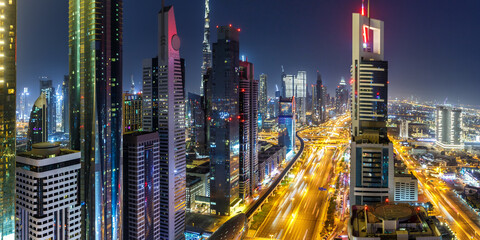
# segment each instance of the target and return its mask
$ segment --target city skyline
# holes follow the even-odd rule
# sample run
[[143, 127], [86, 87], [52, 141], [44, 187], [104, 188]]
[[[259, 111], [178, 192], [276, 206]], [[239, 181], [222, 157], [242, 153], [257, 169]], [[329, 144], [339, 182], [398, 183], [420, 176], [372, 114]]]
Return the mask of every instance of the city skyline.
[[[389, 70], [391, 86], [391, 98], [404, 96], [441, 102], [472, 104], [477, 103], [475, 92], [480, 82], [475, 80], [475, 67], [480, 61], [476, 56], [480, 51], [480, 47], [472, 42], [480, 36], [480, 32], [467, 30], [474, 27], [474, 15], [480, 8], [480, 2], [466, 1], [433, 5], [429, 2], [404, 1], [390, 4], [380, 1], [372, 1], [375, 16], [384, 20], [391, 28], [385, 32], [387, 55], [393, 65]], [[269, 75], [269, 96], [273, 96], [275, 83], [280, 86], [281, 64], [289, 75], [303, 69], [307, 71], [307, 84], [315, 83], [315, 70], [319, 70], [330, 94], [342, 76], [348, 78], [350, 70], [344, 66], [349, 62], [348, 54], [351, 24], [347, 13], [359, 11], [358, 0], [337, 3], [305, 1], [301, 4], [289, 6], [284, 2], [274, 5], [270, 1], [262, 3], [245, 3], [238, 1], [226, 3], [212, 1], [210, 10], [211, 26], [233, 24], [242, 28], [242, 43], [240, 55], [244, 55], [257, 66], [257, 80], [262, 72]], [[46, 76], [54, 80], [54, 86], [58, 86], [68, 71], [68, 44], [66, 40], [68, 35], [67, 4], [62, 1], [52, 1], [47, 3], [33, 2], [19, 2], [18, 75], [18, 89], [29, 86], [32, 92], [30, 103], [40, 94], [36, 92], [39, 77]], [[155, 14], [160, 7], [160, 2], [150, 0], [139, 3], [125, 2], [125, 67], [123, 72], [125, 76], [134, 75], [137, 91], [140, 90], [142, 59], [150, 55], [151, 49], [155, 49], [157, 38], [153, 31], [144, 31], [155, 28]], [[175, 4], [177, 9], [179, 32], [182, 42], [182, 54], [186, 60], [186, 91], [200, 93], [199, 77], [201, 72], [204, 7], [204, 2], [193, 3], [181, 0], [177, 1], [166, 1], [166, 4]], [[257, 12], [276, 12], [285, 16], [289, 11], [304, 13], [276, 20], [268, 15], [258, 16]], [[39, 15], [47, 10], [52, 13], [47, 16]], [[408, 88], [412, 84], [418, 84], [417, 89]], [[463, 84], [450, 85], [451, 80]], [[317, 46], [311, 50], [305, 46]], [[129, 90], [129, 82], [123, 90]], [[280, 54], [276, 49], [285, 49]], [[137, 24], [145, 27], [136, 28]], [[41, 17], [42, 21], [35, 20]], [[460, 58], [464, 61], [455, 61]]]
[[426, 239], [433, 240], [480, 239], [480, 108], [475, 66], [480, 63], [476, 11], [480, 4], [470, 0], [455, 4], [406, 1], [390, 2], [372, 0], [320, 1], [238, 1], [200, 0], [199, 4], [186, 0], [147, 0], [141, 1], [111, 0], [55, 0], [56, 5], [0, 0], [0, 240], [113, 239], [179, 240], [258, 239]]

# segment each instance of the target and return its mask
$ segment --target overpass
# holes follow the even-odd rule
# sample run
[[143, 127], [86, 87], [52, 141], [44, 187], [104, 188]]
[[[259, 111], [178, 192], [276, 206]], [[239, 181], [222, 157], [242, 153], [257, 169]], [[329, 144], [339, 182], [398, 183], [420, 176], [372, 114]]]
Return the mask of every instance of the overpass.
[[297, 131], [296, 134], [297, 139], [300, 141], [300, 148], [296, 155], [293, 158], [288, 164], [285, 168], [283, 172], [279, 175], [268, 189], [263, 195], [262, 195], [252, 204], [250, 206], [246, 211], [245, 213], [247, 218], [247, 221], [250, 221], [258, 210], [260, 210], [262, 205], [264, 204], [265, 200], [273, 194], [277, 187], [285, 177], [290, 170], [296, 162], [303, 152], [304, 148], [304, 140], [300, 137], [299, 136], [299, 132], [303, 131], [303, 128], [301, 131]]

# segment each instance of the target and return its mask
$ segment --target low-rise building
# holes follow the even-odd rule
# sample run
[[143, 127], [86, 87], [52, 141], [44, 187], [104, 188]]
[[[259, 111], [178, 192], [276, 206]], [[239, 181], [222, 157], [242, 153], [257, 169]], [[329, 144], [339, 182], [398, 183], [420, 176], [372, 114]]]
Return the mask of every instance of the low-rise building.
[[354, 240], [361, 240], [400, 239], [435, 240], [441, 240], [442, 238], [440, 233], [432, 219], [428, 218], [426, 210], [422, 207], [417, 207], [406, 204], [380, 204], [375, 206], [357, 205], [352, 206], [351, 218], [348, 224], [348, 231], [349, 239]]
[[196, 196], [204, 196], [204, 183], [200, 177], [195, 176], [187, 175], [186, 186], [186, 212], [190, 212], [193, 207], [194, 209], [195, 200]]
[[260, 146], [258, 169], [259, 169], [259, 183], [264, 181], [268, 176], [272, 174], [277, 167], [285, 160], [286, 156], [286, 147], [282, 145], [275, 145], [264, 142], [259, 142]]

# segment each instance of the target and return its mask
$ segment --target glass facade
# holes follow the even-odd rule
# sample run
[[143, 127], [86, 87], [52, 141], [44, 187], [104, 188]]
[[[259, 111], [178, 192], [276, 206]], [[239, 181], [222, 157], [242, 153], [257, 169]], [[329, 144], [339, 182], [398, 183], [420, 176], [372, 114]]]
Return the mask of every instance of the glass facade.
[[0, 6], [1, 15], [0, 22], [0, 240], [14, 239], [15, 221], [15, 170], [16, 128], [16, 0], [4, 1]]
[[239, 129], [239, 37], [237, 29], [227, 26], [218, 27], [218, 39], [216, 43], [213, 43], [213, 73], [207, 83], [205, 92], [205, 96], [207, 100], [207, 112], [208, 144], [211, 160], [211, 182], [210, 191], [211, 208], [212, 214], [225, 215], [230, 215], [230, 208], [239, 198], [239, 154], [240, 150]]
[[121, 215], [122, 201], [122, 112], [122, 23], [123, 19], [122, 0], [69, 0], [69, 65], [70, 139], [71, 147], [82, 152], [80, 179], [80, 198], [82, 205], [82, 239], [122, 239], [121, 233], [122, 219]]
[[47, 101], [45, 93], [42, 92], [40, 96], [36, 101], [32, 109], [29, 122], [29, 127], [27, 137], [28, 135], [28, 145], [26, 149], [31, 150], [32, 145], [36, 143], [47, 142], [48, 140], [47, 112]]

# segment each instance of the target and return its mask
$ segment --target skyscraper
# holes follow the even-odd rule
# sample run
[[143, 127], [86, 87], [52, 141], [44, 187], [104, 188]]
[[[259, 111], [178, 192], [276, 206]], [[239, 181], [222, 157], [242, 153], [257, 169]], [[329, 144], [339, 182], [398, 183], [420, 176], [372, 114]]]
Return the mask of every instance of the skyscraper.
[[34, 144], [31, 151], [19, 154], [17, 157], [17, 163], [16, 176], [18, 180], [16, 185], [16, 215], [17, 219], [16, 236], [16, 240], [25, 240], [36, 239], [40, 240], [63, 239], [76, 240], [81, 238], [81, 227], [82, 223], [81, 214], [81, 207], [78, 196], [78, 178], [81, 165], [80, 160], [81, 156], [80, 152], [60, 148], [58, 144], [47, 143], [46, 142]]
[[286, 150], [287, 154], [291, 154], [295, 152], [296, 130], [295, 107], [295, 98], [293, 97], [291, 98], [280, 98], [279, 103], [279, 113], [278, 122], [279, 128], [284, 130], [284, 134], [281, 136], [279, 136], [279, 142], [286, 146]]
[[21, 93], [20, 102], [20, 119], [25, 122], [27, 120], [28, 116], [28, 98], [29, 94], [28, 89], [29, 88], [25, 87], [23, 92]]
[[69, 77], [70, 76], [66, 75], [64, 76], [64, 80], [62, 84], [63, 100], [63, 129], [62, 131], [66, 133], [69, 133], [70, 127], [69, 128], [70, 120], [70, 113], [69, 90]]
[[55, 95], [56, 104], [55, 102], [56, 109], [56, 113], [55, 118], [56, 116], [55, 131], [58, 132], [63, 132], [64, 127], [63, 124], [63, 109], [64, 105], [63, 102], [64, 102], [62, 90], [60, 83], [57, 87]]
[[143, 68], [143, 96], [142, 118], [143, 131], [158, 131], [158, 98], [159, 94], [158, 89], [158, 71], [159, 67], [158, 62], [158, 57], [152, 58], [144, 59], [142, 64]]
[[210, 9], [209, 0], [205, 0], [205, 5], [204, 26], [204, 35], [202, 53], [203, 59], [201, 71], [202, 77], [201, 75], [201, 80], [200, 95], [203, 96], [204, 92], [204, 76], [207, 72], [207, 68], [211, 68], [212, 55], [210, 41]]
[[449, 106], [437, 106], [436, 111], [436, 127], [435, 131], [436, 135], [436, 144], [444, 148], [461, 148], [463, 143], [462, 132], [462, 110], [457, 108], [453, 108]]
[[406, 120], [401, 120], [399, 123], [399, 137], [404, 139], [408, 139], [409, 137], [409, 122]]
[[240, 61], [240, 70], [239, 113], [239, 128], [240, 150], [239, 164], [240, 168], [239, 191], [239, 197], [245, 199], [253, 194], [253, 192], [258, 182], [258, 151], [257, 147], [258, 129], [258, 98], [259, 82], [254, 79], [254, 65], [247, 61]]
[[300, 123], [304, 124], [306, 123], [306, 119], [307, 91], [307, 86], [306, 84], [307, 80], [307, 76], [306, 71], [298, 71], [297, 75], [295, 76], [294, 77], [294, 93], [296, 110], [297, 118]]
[[295, 76], [293, 75], [282, 73], [282, 97], [286, 98], [290, 98], [294, 96], [295, 94], [295, 85], [294, 87]]
[[221, 215], [231, 215], [231, 208], [240, 203], [239, 194], [239, 152], [240, 148], [239, 135], [239, 88], [239, 78], [238, 74], [239, 62], [239, 30], [230, 26], [222, 26], [217, 29], [217, 42], [213, 44], [212, 60], [213, 66], [213, 71], [205, 85], [206, 90], [207, 128], [209, 137], [207, 146], [209, 146], [211, 170], [211, 184], [210, 191], [211, 210], [212, 214]]
[[162, 210], [160, 202], [160, 170], [160, 145], [158, 132], [134, 132], [124, 135], [123, 141], [124, 175], [125, 184], [124, 190], [124, 206], [123, 210], [124, 220], [124, 229], [123, 233], [124, 239], [143, 239], [147, 240], [164, 239], [160, 237], [161, 213]]
[[258, 110], [259, 114], [261, 117], [261, 122], [262, 122], [267, 118], [268, 112], [268, 95], [267, 88], [268, 84], [267, 83], [268, 76], [267, 75], [262, 73], [259, 78], [259, 85], [258, 104]]
[[31, 150], [32, 145], [36, 143], [47, 142], [48, 140], [48, 124], [47, 115], [48, 109], [46, 96], [44, 92], [42, 92], [35, 102], [31, 112], [28, 129], [27, 138], [28, 138], [27, 149]]
[[15, 223], [15, 208], [13, 207], [15, 203], [15, 163], [16, 141], [16, 41], [16, 30], [17, 26], [16, 22], [17, 0], [5, 1], [0, 6], [0, 10], [2, 13], [0, 20], [0, 26], [4, 31], [0, 36], [0, 41], [5, 44], [0, 48], [0, 167], [0, 239], [5, 240], [14, 239]]
[[383, 58], [384, 52], [383, 43], [384, 35], [383, 22], [357, 13], [353, 13], [352, 28], [352, 94], [352, 128], [350, 194], [350, 205], [374, 204], [394, 199], [394, 166], [393, 145], [388, 139], [386, 126], [388, 97], [388, 64]]
[[123, 6], [123, 0], [85, 0], [81, 1], [69, 0], [69, 66], [70, 138], [71, 148], [82, 152], [80, 178], [80, 200], [82, 204], [82, 239], [97, 240], [122, 239], [122, 150], [122, 78]]
[[323, 123], [325, 119], [324, 113], [325, 111], [325, 98], [323, 80], [322, 82], [321, 74], [317, 71], [316, 91], [316, 114], [318, 123]]
[[40, 86], [41, 92], [44, 92], [47, 100], [47, 116], [48, 134], [51, 135], [56, 132], [56, 98], [55, 89], [52, 84], [52, 81], [45, 77], [40, 78]]
[[160, 230], [160, 239], [180, 239], [184, 238], [186, 202], [185, 196], [186, 184], [186, 161], [185, 138], [185, 110], [184, 89], [182, 75], [182, 65], [179, 52], [180, 46], [180, 39], [177, 33], [174, 9], [172, 5], [167, 7], [163, 7], [158, 16], [159, 30], [158, 65], [159, 63], [158, 88], [158, 131], [160, 139], [160, 163], [161, 167], [160, 172], [160, 217], [161, 221]]
[[344, 78], [342, 76], [342, 78], [339, 84], [336, 89], [335, 102], [335, 109], [337, 114], [342, 114], [346, 112], [348, 105], [349, 100], [348, 95], [348, 91], [346, 83]]

